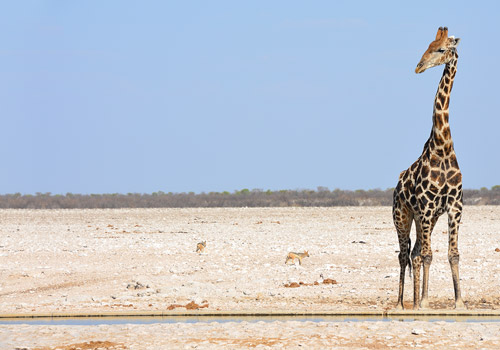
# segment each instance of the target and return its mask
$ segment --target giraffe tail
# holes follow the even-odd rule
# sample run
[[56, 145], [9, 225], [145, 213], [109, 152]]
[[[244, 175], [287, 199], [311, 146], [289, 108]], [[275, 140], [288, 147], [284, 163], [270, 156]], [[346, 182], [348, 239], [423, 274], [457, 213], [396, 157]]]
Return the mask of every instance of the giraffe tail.
[[412, 273], [411, 256], [410, 254], [411, 250], [411, 238], [409, 238], [408, 243], [407, 254], [408, 252], [408, 260], [409, 274], [410, 278], [412, 277]]

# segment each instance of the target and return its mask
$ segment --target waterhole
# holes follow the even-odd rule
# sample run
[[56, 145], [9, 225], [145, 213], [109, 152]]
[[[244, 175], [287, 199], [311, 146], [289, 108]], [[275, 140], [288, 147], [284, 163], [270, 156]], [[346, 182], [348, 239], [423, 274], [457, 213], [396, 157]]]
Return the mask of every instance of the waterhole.
[[435, 322], [500, 322], [500, 316], [465, 316], [447, 315], [417, 316], [413, 315], [403, 316], [399, 315], [389, 316], [374, 316], [372, 315], [366, 316], [259, 316], [232, 316], [132, 316], [126, 316], [120, 317], [112, 316], [90, 317], [30, 317], [0, 318], [0, 325], [26, 324], [31, 325], [100, 325], [133, 324], [174, 323], [198, 323], [203, 322], [208, 323], [215, 322], [219, 323], [234, 322], [273, 322], [277, 321], [282, 322], [292, 321], [299, 322], [387, 322], [391, 321], [410, 322], [418, 321]]

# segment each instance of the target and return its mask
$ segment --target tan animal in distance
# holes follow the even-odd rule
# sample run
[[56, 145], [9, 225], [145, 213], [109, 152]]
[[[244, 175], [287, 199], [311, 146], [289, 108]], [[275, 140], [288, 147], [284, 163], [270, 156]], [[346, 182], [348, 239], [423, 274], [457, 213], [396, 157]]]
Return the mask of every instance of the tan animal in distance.
[[289, 252], [286, 258], [285, 264], [287, 264], [289, 260], [292, 260], [292, 263], [295, 263], [295, 259], [298, 259], [301, 266], [302, 262], [302, 258], [307, 257], [309, 257], [309, 255], [308, 251], [304, 251], [303, 253], [291, 252]]
[[197, 244], [196, 254], [197, 253], [202, 253], [206, 246], [206, 241], [204, 241]]

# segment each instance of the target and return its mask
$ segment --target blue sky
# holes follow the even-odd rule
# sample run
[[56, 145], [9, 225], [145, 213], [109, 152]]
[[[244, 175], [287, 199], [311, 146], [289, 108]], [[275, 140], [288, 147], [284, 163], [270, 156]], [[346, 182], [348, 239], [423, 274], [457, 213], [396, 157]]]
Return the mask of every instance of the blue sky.
[[351, 190], [395, 187], [399, 173], [417, 159], [431, 130], [433, 100], [443, 67], [433, 68], [418, 76], [413, 70], [440, 26], [448, 26], [450, 35], [460, 36], [458, 71], [450, 103], [450, 124], [465, 188], [489, 187], [500, 184], [498, 63], [500, 59], [499, 1], [384, 2], [317, 1], [56, 1], [3, 2], [0, 6], [0, 102], [2, 123], [0, 193], [98, 193], [204, 192], [243, 189], [314, 189], [318, 186]]

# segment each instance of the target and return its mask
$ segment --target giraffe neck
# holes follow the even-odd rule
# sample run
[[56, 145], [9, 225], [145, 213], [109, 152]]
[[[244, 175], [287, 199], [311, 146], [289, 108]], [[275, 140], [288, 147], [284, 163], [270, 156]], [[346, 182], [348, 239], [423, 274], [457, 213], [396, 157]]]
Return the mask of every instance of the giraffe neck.
[[433, 114], [433, 126], [431, 134], [431, 138], [434, 142], [432, 143], [438, 148], [443, 147], [448, 150], [452, 149], [453, 145], [450, 129], [449, 120], [449, 104], [450, 96], [456, 72], [458, 56], [455, 50], [451, 60], [446, 65], [441, 79], [438, 88], [435, 98]]

